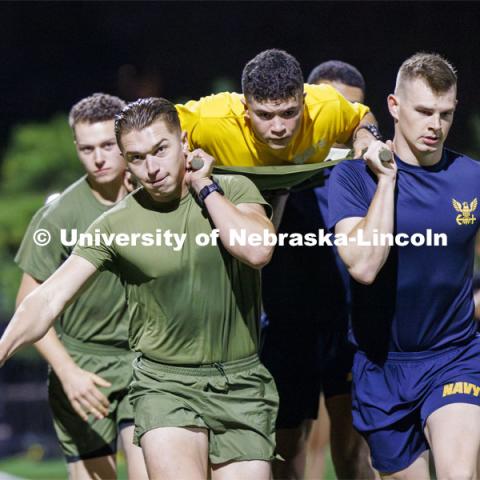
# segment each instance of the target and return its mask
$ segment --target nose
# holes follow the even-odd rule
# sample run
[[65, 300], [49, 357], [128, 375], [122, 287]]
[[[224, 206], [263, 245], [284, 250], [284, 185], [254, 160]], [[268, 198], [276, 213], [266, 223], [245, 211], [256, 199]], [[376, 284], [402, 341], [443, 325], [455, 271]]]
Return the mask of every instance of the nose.
[[272, 134], [280, 137], [284, 135], [286, 130], [283, 121], [281, 117], [275, 116], [272, 120], [271, 128], [271, 132]]
[[152, 178], [153, 179], [155, 178], [160, 168], [157, 164], [156, 159], [156, 157], [152, 155], [147, 155], [146, 158], [145, 163], [148, 176]]
[[440, 114], [434, 114], [432, 117], [432, 124], [431, 122], [432, 129], [436, 131], [441, 130], [441, 121]]
[[98, 168], [102, 166], [105, 162], [105, 161], [102, 150], [101, 148], [95, 148], [94, 153], [94, 160], [95, 164]]

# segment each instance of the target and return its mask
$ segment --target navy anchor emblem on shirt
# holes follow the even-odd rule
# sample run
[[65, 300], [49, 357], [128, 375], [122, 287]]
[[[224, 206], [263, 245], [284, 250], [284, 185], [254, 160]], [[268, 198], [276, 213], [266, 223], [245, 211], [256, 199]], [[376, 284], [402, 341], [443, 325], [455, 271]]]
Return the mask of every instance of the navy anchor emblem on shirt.
[[474, 198], [469, 205], [466, 201], [462, 202], [462, 203], [452, 198], [452, 203], [455, 210], [460, 213], [456, 217], [456, 221], [458, 225], [470, 225], [475, 223], [476, 218], [473, 214], [477, 207], [478, 201], [477, 203], [477, 198]]

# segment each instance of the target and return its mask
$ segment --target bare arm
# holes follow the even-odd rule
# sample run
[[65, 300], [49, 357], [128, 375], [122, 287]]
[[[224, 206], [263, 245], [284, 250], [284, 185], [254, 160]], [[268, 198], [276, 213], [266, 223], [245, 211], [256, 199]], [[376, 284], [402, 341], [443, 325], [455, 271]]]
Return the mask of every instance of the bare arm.
[[0, 340], [0, 366], [22, 346], [36, 342], [45, 335], [57, 317], [80, 290], [89, 278], [96, 272], [96, 268], [88, 261], [78, 256], [72, 255], [67, 260], [51, 277], [28, 294], [18, 307], [13, 317]]
[[357, 281], [364, 284], [371, 284], [387, 260], [391, 248], [385, 241], [385, 245], [373, 245], [373, 235], [374, 231], [379, 234], [393, 233], [394, 221], [394, 196], [397, 170], [394, 161], [386, 165], [380, 164], [379, 168], [372, 162], [368, 162], [378, 179], [377, 188], [367, 213], [366, 217], [352, 217], [344, 219], [338, 222], [335, 228], [335, 233], [351, 237], [355, 236], [359, 230], [363, 231], [363, 240], [372, 244], [368, 246], [350, 242], [346, 245], [338, 247], [338, 251], [350, 274]]
[[[269, 262], [273, 253], [273, 246], [263, 245], [241, 245], [237, 243], [231, 246], [230, 231], [244, 231], [247, 237], [252, 234], [259, 234], [263, 237], [264, 231], [274, 234], [274, 226], [266, 215], [263, 206], [258, 204], [241, 204], [235, 205], [228, 199], [217, 192], [212, 192], [205, 200], [205, 205], [213, 222], [218, 230], [220, 238], [225, 248], [230, 254], [253, 268], [260, 269]], [[189, 155], [189, 163], [194, 156], [200, 156], [204, 161], [204, 166], [199, 170], [188, 174], [187, 183], [198, 193], [204, 187], [212, 183], [210, 177], [214, 162], [213, 158], [198, 148]]]
[[373, 135], [369, 131], [361, 127], [371, 124], [377, 125], [377, 122], [372, 112], [368, 112], [360, 121], [353, 133], [351, 139], [352, 145], [354, 150], [354, 154], [355, 158], [361, 158], [364, 152], [367, 150], [371, 143], [377, 141]]
[[213, 193], [205, 200], [205, 204], [215, 225], [219, 230], [220, 238], [225, 248], [233, 256], [253, 268], [259, 269], [266, 265], [270, 260], [273, 253], [274, 246], [262, 245], [244, 245], [236, 244], [230, 245], [230, 231], [245, 231], [247, 238], [251, 234], [260, 234], [262, 239], [265, 230], [269, 233], [274, 233], [273, 225], [266, 216], [263, 206], [258, 204], [242, 204], [234, 205], [227, 199], [217, 193]]
[[[65, 392], [72, 406], [82, 419], [88, 420], [88, 411], [98, 418], [103, 418], [108, 412], [109, 401], [95, 385], [106, 387], [111, 386], [108, 382], [95, 374], [79, 368], [58, 338], [54, 328], [50, 327], [45, 336], [33, 345], [51, 366], [60, 381]], [[24, 272], [17, 296], [16, 303], [18, 307], [26, 297], [42, 284], [28, 274]]]

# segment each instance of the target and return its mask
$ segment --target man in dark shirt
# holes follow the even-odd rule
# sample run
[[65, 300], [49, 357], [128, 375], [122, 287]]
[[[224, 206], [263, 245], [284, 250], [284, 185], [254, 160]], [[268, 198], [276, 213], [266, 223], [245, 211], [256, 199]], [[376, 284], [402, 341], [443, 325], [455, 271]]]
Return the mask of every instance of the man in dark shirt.
[[373, 465], [388, 478], [428, 479], [428, 450], [432, 450], [438, 478], [477, 478], [476, 463], [480, 446], [480, 396], [480, 342], [476, 334], [472, 285], [475, 236], [479, 227], [476, 213], [480, 191], [480, 163], [444, 148], [456, 106], [457, 81], [455, 70], [445, 59], [435, 54], [416, 54], [403, 63], [398, 73], [395, 93], [388, 96], [388, 105], [395, 124], [395, 136], [391, 145], [396, 159], [386, 163], [374, 161], [367, 155], [367, 165], [361, 160], [344, 162], [334, 170], [329, 189], [330, 223], [337, 235], [349, 240], [338, 248], [352, 278], [352, 318], [353, 336], [359, 350], [355, 355], [353, 370], [353, 415], [355, 427], [365, 436], [371, 449]]

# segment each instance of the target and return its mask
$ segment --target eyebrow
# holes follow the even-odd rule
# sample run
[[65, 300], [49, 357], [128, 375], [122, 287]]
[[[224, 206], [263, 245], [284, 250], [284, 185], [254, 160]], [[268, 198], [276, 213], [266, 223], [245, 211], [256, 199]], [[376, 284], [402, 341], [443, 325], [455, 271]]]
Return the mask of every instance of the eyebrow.
[[[417, 105], [416, 104], [415, 108], [418, 109], [430, 111], [434, 111], [435, 110], [433, 107], [429, 107], [421, 104]], [[454, 112], [456, 108], [455, 105], [453, 108], [449, 108], [444, 110], [441, 110], [440, 113], [445, 113]]]
[[167, 140], [165, 137], [158, 142], [149, 150], [145, 152], [131, 151], [126, 151], [126, 156], [138, 155], [145, 156], [150, 153], [156, 150], [163, 142]]
[[[106, 139], [101, 142], [102, 145], [106, 143], [112, 142], [116, 143], [116, 138], [112, 136], [111, 138]], [[85, 146], [91, 146], [91, 143], [82, 143], [77, 141], [77, 145], [80, 147]]]
[[276, 113], [280, 112], [281, 113], [286, 111], [298, 109], [300, 107], [298, 106], [290, 106], [280, 110], [276, 110], [274, 111], [266, 109], [262, 107], [255, 108], [253, 109], [257, 112], [272, 113]]

